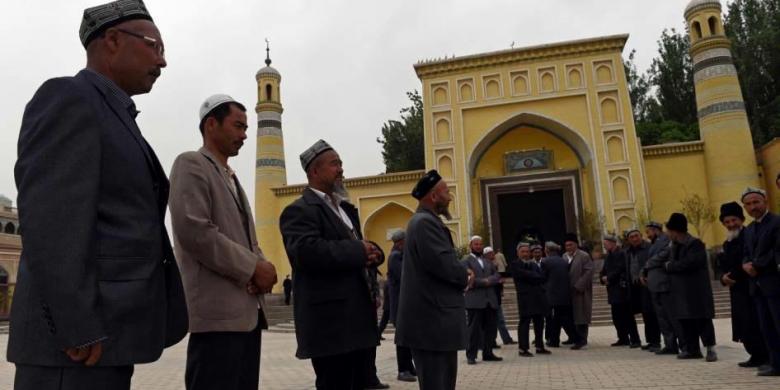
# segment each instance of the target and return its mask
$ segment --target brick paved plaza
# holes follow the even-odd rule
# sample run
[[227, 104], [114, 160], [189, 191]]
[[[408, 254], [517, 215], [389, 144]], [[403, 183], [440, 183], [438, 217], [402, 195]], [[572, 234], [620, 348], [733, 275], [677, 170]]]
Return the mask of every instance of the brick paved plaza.
[[[702, 360], [681, 362], [672, 356], [656, 356], [646, 352], [624, 348], [612, 348], [607, 345], [615, 340], [614, 328], [610, 327], [596, 327], [591, 329], [591, 344], [586, 351], [571, 351], [567, 349], [553, 349], [553, 355], [519, 358], [514, 348], [501, 348], [497, 353], [505, 358], [503, 362], [466, 366], [465, 356], [461, 354], [459, 370], [459, 389], [733, 389], [780, 389], [780, 378], [756, 378], [754, 370], [738, 368], [736, 363], [745, 359], [746, 355], [741, 346], [730, 341], [730, 324], [728, 319], [718, 319], [715, 324], [717, 329], [719, 362], [707, 363]], [[294, 357], [295, 341], [293, 334], [265, 333], [263, 343], [261, 389], [313, 389], [313, 374], [309, 361], [298, 360]], [[183, 389], [183, 376], [186, 346], [186, 341], [166, 351], [161, 360], [153, 364], [137, 366], [132, 389], [143, 390]], [[416, 385], [396, 381], [395, 355], [391, 334], [379, 349], [377, 363], [381, 379], [391, 385], [393, 389], [417, 389]], [[8, 336], [4, 333], [0, 338], [0, 348], [3, 352], [0, 362], [0, 389], [11, 389], [14, 369], [4, 358]]]

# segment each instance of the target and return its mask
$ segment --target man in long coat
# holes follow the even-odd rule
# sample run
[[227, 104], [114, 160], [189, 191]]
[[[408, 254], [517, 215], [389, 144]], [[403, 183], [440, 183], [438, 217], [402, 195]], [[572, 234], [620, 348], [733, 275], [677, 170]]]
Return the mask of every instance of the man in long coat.
[[532, 257], [529, 243], [522, 242], [517, 245], [518, 259], [512, 261], [509, 266], [515, 284], [517, 301], [520, 318], [518, 330], [519, 356], [530, 357], [534, 356], [529, 350], [529, 327], [532, 322], [534, 327], [536, 354], [550, 354], [549, 350], [545, 349], [543, 333], [544, 327], [544, 317], [548, 310], [546, 295], [544, 287], [544, 275], [539, 264]]
[[[401, 286], [403, 265], [403, 251], [406, 235], [404, 230], [398, 230], [392, 234], [391, 238], [393, 245], [388, 261], [388, 276], [387, 280], [388, 294], [386, 305], [389, 300], [389, 321], [397, 327], [398, 310]], [[414, 366], [410, 348], [399, 345], [396, 345], [396, 353], [398, 372], [397, 380], [412, 382], [417, 380], [417, 372]]]
[[588, 330], [592, 315], [592, 282], [594, 270], [594, 266], [591, 257], [577, 246], [579, 242], [576, 235], [572, 234], [567, 234], [565, 241], [565, 252], [563, 256], [569, 265], [569, 274], [572, 297], [573, 319], [577, 332], [577, 338], [571, 349], [578, 350], [584, 348], [588, 342]]
[[735, 201], [721, 205], [719, 219], [727, 230], [727, 239], [723, 244], [723, 252], [719, 254], [718, 259], [719, 268], [722, 274], [720, 280], [723, 285], [729, 287], [731, 312], [732, 340], [736, 342], [741, 342], [750, 357], [747, 361], [737, 363], [741, 367], [759, 367], [767, 363], [769, 359], [764, 340], [761, 333], [760, 323], [755, 304], [750, 296], [749, 277], [742, 267], [742, 262], [745, 256], [745, 230], [743, 225], [745, 218], [742, 207]]
[[355, 209], [342, 203], [337, 191], [343, 184], [343, 169], [339, 155], [324, 141], [320, 140], [302, 154], [300, 158], [309, 182], [301, 197], [285, 208], [280, 218], [280, 227], [286, 250], [293, 272], [293, 293], [296, 298], [294, 309], [297, 346], [296, 357], [311, 360], [316, 376], [316, 389], [364, 389], [367, 385], [365, 381], [365, 365], [370, 353], [378, 344], [379, 340], [372, 280], [368, 269], [381, 261], [381, 251], [373, 244], [362, 239], [359, 220]]
[[455, 390], [457, 377], [457, 351], [466, 348], [466, 324], [464, 292], [473, 275], [458, 259], [450, 232], [439, 216], [450, 217], [448, 207], [451, 197], [446, 183], [436, 171], [432, 170], [419, 180], [411, 194], [420, 202], [418, 208], [409, 223], [406, 231], [407, 235], [404, 250], [404, 262], [397, 322], [396, 344], [411, 348], [421, 390]]
[[679, 213], [673, 213], [666, 225], [672, 244], [670, 260], [665, 263], [665, 268], [670, 276], [670, 290], [673, 297], [672, 313], [674, 318], [681, 322], [684, 334], [685, 350], [677, 357], [681, 359], [697, 359], [703, 357], [699, 345], [699, 338], [707, 350], [706, 360], [710, 362], [718, 360], [714, 348], [716, 341], [712, 320], [714, 316], [714, 304], [708, 269], [707, 253], [703, 242], [689, 234], [687, 228], [688, 222], [686, 217]]
[[468, 364], [476, 364], [477, 350], [482, 349], [483, 361], [502, 361], [500, 357], [494, 355], [492, 351], [496, 336], [499, 305], [495, 287], [500, 284], [501, 280], [496, 268], [492, 261], [484, 258], [482, 237], [474, 236], [469, 243], [470, 253], [461, 259], [465, 266], [473, 272], [475, 276], [473, 285], [465, 292], [465, 301], [468, 318], [469, 341], [466, 353]]
[[745, 209], [754, 219], [745, 232], [746, 254], [743, 264], [743, 268], [750, 277], [750, 291], [756, 305], [764, 338], [770, 355], [770, 366], [760, 370], [758, 376], [780, 376], [780, 218], [768, 210], [766, 193], [759, 189], [748, 188], [744, 193], [741, 200]]
[[628, 245], [625, 249], [629, 279], [632, 290], [631, 298], [635, 307], [641, 311], [642, 317], [644, 324], [644, 332], [646, 344], [641, 349], [653, 352], [659, 352], [661, 348], [660, 344], [661, 334], [657, 317], [652, 301], [651, 294], [646, 284], [642, 283], [642, 275], [641, 271], [644, 267], [649, 257], [649, 245], [642, 237], [641, 232], [636, 228], [632, 228], [626, 232]]
[[576, 333], [572, 317], [572, 296], [569, 275], [569, 265], [560, 255], [561, 247], [557, 243], [550, 241], [544, 244], [546, 256], [541, 261], [545, 282], [545, 290], [549, 308], [546, 320], [545, 336], [548, 346], [556, 348], [560, 346], [560, 332], [562, 327], [571, 340], [576, 340]]
[[630, 277], [627, 267], [628, 263], [625, 253], [618, 246], [616, 237], [608, 234], [604, 239], [604, 247], [607, 253], [600, 275], [600, 282], [607, 287], [608, 302], [610, 305], [613, 324], [617, 332], [618, 340], [610, 346], [630, 346], [634, 348], [639, 347], [641, 343], [634, 314], [631, 309], [630, 284]]
[[670, 280], [665, 268], [665, 264], [670, 258], [670, 241], [667, 235], [663, 233], [661, 223], [650, 221], [646, 227], [646, 234], [651, 243], [648, 252], [648, 259], [642, 270], [642, 282], [650, 293], [652, 303], [664, 343], [664, 347], [655, 353], [660, 355], [669, 354], [676, 355], [683, 346], [683, 332], [679, 321], [675, 320], [671, 313], [671, 308], [674, 302], [670, 290]]

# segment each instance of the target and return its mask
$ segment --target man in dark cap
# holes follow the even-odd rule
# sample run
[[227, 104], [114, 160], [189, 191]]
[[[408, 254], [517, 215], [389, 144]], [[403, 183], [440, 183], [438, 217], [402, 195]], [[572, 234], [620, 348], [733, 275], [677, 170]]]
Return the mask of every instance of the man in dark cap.
[[685, 347], [683, 352], [678, 355], [678, 359], [699, 359], [703, 357], [699, 342], [700, 338], [707, 350], [706, 361], [712, 362], [717, 360], [717, 355], [714, 349], [716, 343], [713, 323], [714, 313], [714, 304], [709, 275], [706, 249], [703, 242], [688, 233], [688, 222], [686, 217], [679, 213], [673, 213], [666, 224], [666, 228], [672, 242], [669, 261], [664, 266], [670, 277], [670, 290], [674, 300], [671, 311], [674, 319], [680, 321], [684, 335]]
[[284, 209], [280, 218], [280, 227], [287, 255], [292, 267], [296, 337], [298, 344], [296, 356], [302, 359], [311, 359], [316, 376], [316, 388], [337, 390], [366, 388], [372, 384], [366, 383], [368, 375], [367, 362], [374, 363], [371, 354], [379, 343], [375, 301], [375, 285], [370, 269], [383, 262], [384, 256], [376, 245], [363, 239], [357, 209], [339, 195], [343, 188], [343, 175], [342, 162], [337, 152], [322, 139], [300, 155], [301, 164], [307, 175], [308, 185], [303, 191], [302, 196]]
[[138, 112], [131, 96], [149, 92], [166, 64], [161, 36], [142, 0], [121, 0], [85, 10], [79, 35], [87, 56], [87, 67], [74, 76], [50, 79], [41, 86], [26, 107], [20, 131], [15, 174], [24, 244], [11, 316], [8, 360], [17, 364], [15, 389], [129, 389], [134, 364], [156, 361], [164, 348], [178, 342], [187, 331], [187, 313], [179, 274], [164, 222], [169, 186], [167, 177], [152, 149], [142, 135], [135, 121]]
[[756, 306], [762, 331], [769, 353], [770, 365], [761, 368], [757, 375], [764, 376], [780, 376], [780, 255], [780, 218], [769, 211], [767, 201], [766, 192], [760, 189], [748, 188], [743, 194], [741, 200], [746, 211], [754, 220], [745, 231], [745, 247], [746, 255], [743, 261], [743, 269], [750, 277], [750, 292]]
[[404, 253], [404, 262], [397, 322], [396, 343], [411, 349], [418, 376], [420, 390], [452, 390], [456, 388], [457, 372], [457, 351], [466, 348], [467, 331], [466, 327], [464, 291], [472, 282], [474, 273], [458, 260], [450, 232], [439, 216], [449, 216], [448, 208], [451, 198], [447, 184], [436, 171], [432, 170], [419, 180], [411, 194], [420, 204], [408, 225]]
[[633, 307], [642, 314], [642, 318], [644, 323], [644, 333], [647, 344], [641, 347], [643, 350], [647, 350], [651, 352], [659, 352], [661, 349], [660, 344], [661, 334], [657, 317], [652, 302], [651, 294], [648, 288], [641, 280], [642, 275], [641, 271], [644, 267], [649, 257], [649, 250], [650, 246], [643, 238], [638, 228], [631, 228], [626, 231], [626, 239], [628, 244], [625, 249], [626, 257], [628, 264], [627, 268], [631, 289], [631, 298]]
[[571, 233], [566, 235], [564, 242], [565, 250], [563, 257], [569, 265], [569, 275], [572, 298], [573, 321], [576, 327], [577, 339], [571, 340], [574, 344], [571, 348], [575, 350], [579, 350], [585, 348], [588, 342], [588, 330], [592, 315], [592, 283], [594, 268], [593, 262], [589, 254], [579, 248], [579, 242], [577, 236]]
[[749, 290], [749, 277], [742, 267], [742, 262], [745, 256], [744, 225], [745, 218], [742, 207], [736, 202], [721, 204], [719, 220], [727, 230], [727, 238], [723, 245], [723, 250], [718, 257], [718, 262], [721, 273], [720, 281], [725, 286], [729, 287], [731, 308], [732, 338], [734, 342], [741, 342], [750, 357], [747, 361], [738, 363], [740, 367], [760, 367], [768, 362], [768, 353], [761, 333], [760, 324], [757, 311]]
[[634, 348], [640, 347], [641, 343], [634, 314], [631, 309], [630, 284], [630, 274], [628, 270], [628, 263], [625, 252], [619, 248], [617, 238], [613, 235], [605, 235], [603, 243], [604, 247], [607, 252], [603, 267], [600, 273], [600, 282], [606, 286], [608, 301], [611, 308], [611, 314], [618, 338], [618, 340], [610, 346], [630, 346]]

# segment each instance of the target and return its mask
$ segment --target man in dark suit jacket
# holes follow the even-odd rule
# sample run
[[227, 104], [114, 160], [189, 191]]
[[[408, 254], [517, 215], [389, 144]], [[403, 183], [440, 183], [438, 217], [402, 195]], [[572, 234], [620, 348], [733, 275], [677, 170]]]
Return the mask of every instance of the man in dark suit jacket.
[[309, 185], [303, 192], [302, 196], [285, 208], [280, 218], [280, 227], [286, 251], [293, 270], [293, 293], [296, 298], [294, 309], [296, 336], [298, 344], [296, 356], [302, 359], [311, 359], [316, 376], [316, 389], [362, 389], [366, 387], [364, 366], [370, 352], [379, 342], [373, 287], [368, 268], [378, 263], [382, 254], [375, 245], [363, 239], [356, 210], [352, 207], [345, 207], [336, 191], [343, 186], [343, 170], [339, 154], [321, 139], [301, 155], [301, 163], [307, 175]]
[[150, 145], [143, 138], [135, 122], [136, 108], [130, 96], [149, 92], [165, 63], [160, 34], [142, 3], [127, 0], [85, 10], [80, 39], [87, 50], [87, 68], [75, 76], [52, 79], [43, 84], [26, 107], [20, 132], [15, 176], [18, 189], [20, 223], [23, 227], [23, 250], [11, 315], [8, 361], [16, 363], [15, 389], [129, 389], [134, 364], [157, 361], [164, 347], [177, 343], [187, 332], [187, 316], [181, 282], [164, 223], [168, 192], [168, 180]]
[[[388, 261], [388, 270], [387, 287], [388, 294], [384, 304], [389, 306], [389, 321], [396, 326], [400, 294], [403, 265], [403, 251], [406, 235], [404, 230], [398, 230], [392, 234], [391, 238], [393, 245]], [[396, 345], [396, 353], [398, 372], [397, 380], [402, 381], [413, 382], [417, 381], [417, 372], [414, 366], [410, 348], [399, 345]]]
[[419, 202], [419, 207], [407, 226], [400, 300], [397, 322], [396, 344], [411, 348], [421, 390], [455, 390], [457, 375], [457, 351], [466, 348], [466, 327], [465, 304], [463, 293], [473, 275], [458, 259], [449, 230], [441, 220], [440, 215], [449, 216], [448, 205], [451, 200], [446, 182], [442, 180], [436, 171], [432, 169], [417, 184], [412, 194]]
[[606, 235], [603, 242], [606, 253], [606, 257], [600, 275], [601, 284], [606, 285], [608, 300], [611, 310], [611, 316], [619, 339], [610, 345], [615, 347], [622, 346], [640, 347], [641, 343], [636, 322], [631, 308], [630, 285], [630, 277], [625, 252], [618, 247], [617, 238], [613, 235]]
[[501, 361], [501, 358], [493, 354], [492, 349], [497, 334], [497, 321], [498, 297], [494, 288], [502, 281], [493, 262], [483, 257], [483, 241], [481, 237], [475, 236], [470, 239], [469, 246], [471, 253], [463, 257], [462, 262], [475, 274], [474, 285], [466, 291], [465, 298], [468, 320], [469, 341], [466, 353], [468, 364], [476, 364], [477, 351], [482, 348], [483, 361]]
[[750, 292], [756, 305], [761, 324], [762, 331], [769, 352], [770, 366], [758, 372], [758, 376], [780, 376], [780, 218], [768, 210], [766, 194], [763, 190], [748, 188], [741, 198], [745, 210], [755, 219], [748, 227], [745, 233], [746, 256], [743, 262], [743, 269], [750, 277]]
[[545, 335], [548, 347], [560, 347], [560, 332], [562, 327], [571, 341], [576, 339], [576, 332], [573, 321], [572, 312], [572, 296], [570, 283], [569, 268], [567, 261], [560, 256], [561, 246], [551, 241], [545, 244], [546, 257], [541, 260], [543, 274], [545, 279], [545, 291], [550, 308], [546, 320]]
[[543, 332], [544, 328], [544, 316], [548, 310], [546, 295], [544, 287], [544, 275], [539, 265], [531, 256], [530, 243], [520, 242], [517, 246], [518, 259], [511, 261], [509, 267], [514, 281], [520, 321], [518, 328], [518, 338], [519, 356], [528, 357], [534, 356], [529, 350], [529, 333], [530, 325], [533, 321], [536, 352], [540, 354], [550, 354], [550, 351], [544, 348]]

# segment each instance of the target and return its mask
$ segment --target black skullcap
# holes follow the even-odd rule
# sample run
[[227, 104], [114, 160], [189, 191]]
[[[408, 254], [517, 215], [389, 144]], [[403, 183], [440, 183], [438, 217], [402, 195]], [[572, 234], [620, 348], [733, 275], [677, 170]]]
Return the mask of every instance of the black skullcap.
[[118, 0], [112, 2], [85, 9], [79, 31], [79, 36], [83, 46], [86, 48], [91, 41], [101, 33], [107, 29], [125, 21], [136, 19], [153, 20], [142, 0]]
[[423, 198], [442, 178], [436, 170], [430, 170], [418, 181], [411, 193], [414, 198], [419, 200]]
[[688, 221], [684, 214], [678, 213], [673, 213], [665, 224], [668, 231], [669, 230], [678, 232], [687, 233], [688, 231]]
[[568, 233], [565, 235], [564, 242], [564, 243], [570, 241], [571, 241], [579, 245], [579, 243], [578, 236], [574, 233]]
[[721, 205], [720, 210], [720, 215], [719, 219], [721, 223], [723, 222], [726, 217], [730, 216], [734, 216], [744, 221], [745, 217], [743, 212], [743, 208], [736, 202], [730, 202]]

